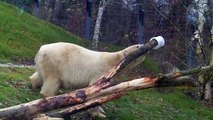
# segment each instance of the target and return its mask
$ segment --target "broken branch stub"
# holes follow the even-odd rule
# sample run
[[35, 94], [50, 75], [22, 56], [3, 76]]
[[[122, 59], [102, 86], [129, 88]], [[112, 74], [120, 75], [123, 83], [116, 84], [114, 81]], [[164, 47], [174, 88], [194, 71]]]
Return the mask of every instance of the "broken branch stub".
[[189, 78], [190, 79], [178, 79], [176, 78], [180, 78], [180, 77], [189, 75], [196, 74], [204, 73], [208, 71], [213, 71], [213, 66], [205, 66], [201, 67], [197, 67], [192, 69], [184, 70], [176, 72], [166, 74], [162, 75], [157, 75], [156, 78], [157, 76], [159, 80], [157, 82], [158, 86], [161, 87], [171, 86], [186, 85], [195, 85], [194, 81]]
[[158, 48], [162, 47], [164, 46], [164, 42], [165, 42], [163, 38], [164, 37], [159, 36], [158, 37], [154, 37], [148, 42], [142, 46], [141, 47], [141, 48], [127, 56], [126, 58], [117, 65], [114, 67], [108, 72], [104, 75], [95, 83], [93, 84], [98, 84], [109, 81], [111, 79], [120, 72], [127, 66], [132, 62], [140, 57], [145, 54], [152, 49], [153, 49], [158, 46]]

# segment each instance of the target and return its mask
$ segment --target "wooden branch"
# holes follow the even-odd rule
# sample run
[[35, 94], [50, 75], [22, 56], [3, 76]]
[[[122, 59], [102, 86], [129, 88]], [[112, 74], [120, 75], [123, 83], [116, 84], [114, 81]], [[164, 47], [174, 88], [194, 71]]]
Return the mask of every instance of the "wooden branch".
[[192, 69], [184, 70], [176, 72], [170, 73], [163, 75], [159, 75], [155, 77], [158, 77], [159, 81], [158, 79], [157, 83], [159, 87], [174, 86], [185, 85], [183, 84], [188, 85], [195, 85], [193, 80], [185, 78], [181, 79], [179, 79], [180, 77], [189, 75], [196, 74], [205, 73], [207, 71], [211, 71], [213, 70], [213, 66], [206, 66], [202, 67], [197, 67]]
[[94, 94], [98, 93], [100, 90], [111, 86], [110, 79], [114, 77], [117, 74], [129, 64], [153, 48], [158, 44], [157, 40], [151, 40], [139, 49], [130, 55], [128, 56], [121, 62], [110, 70], [108, 73], [104, 75], [93, 85], [92, 86], [77, 90], [70, 93], [65, 94], [52, 97], [48, 97], [43, 99], [36, 100], [31, 102], [19, 105], [6, 108], [2, 109], [0, 109], [0, 118], [9, 119], [13, 119], [22, 118], [20, 119], [29, 118], [40, 113], [52, 110], [65, 107], [66, 106], [73, 106], [77, 104], [82, 103], [92, 98], [89, 96], [95, 96]]
[[[192, 80], [181, 76], [189, 75], [193, 74], [197, 74], [201, 72], [206, 71], [213, 70], [213, 66], [207, 66], [205, 67], [200, 67], [192, 69], [166, 74], [151, 78], [152, 77], [148, 77], [136, 79], [118, 84], [114, 86], [104, 89], [102, 89], [99, 93], [92, 97], [96, 98], [98, 99], [88, 101], [88, 102], [74, 106], [58, 112], [50, 113], [45, 114], [51, 117], [60, 117], [65, 118], [77, 112], [78, 112], [89, 109], [90, 108], [98, 106], [101, 104], [108, 102], [114, 99], [120, 98], [122, 96], [126, 94], [123, 94], [129, 91], [147, 89], [155, 86], [156, 87], [175, 86], [188, 85], [192, 85]], [[105, 96], [100, 98], [97, 98], [101, 96]], [[117, 96], [114, 94], [118, 94], [118, 96]], [[181, 78], [182, 77], [182, 79], [178, 79]]]
[[90, 108], [95, 107], [107, 102], [111, 101], [115, 99], [117, 99], [124, 95], [128, 91], [145, 89], [156, 86], [155, 85], [155, 81], [156, 83], [157, 78], [144, 77], [146, 78], [141, 78], [132, 80], [130, 81], [124, 82], [114, 86], [104, 89], [97, 93], [93, 96], [91, 97], [96, 99], [93, 99], [84, 103], [74, 106], [58, 112], [50, 113], [45, 114], [50, 117], [53, 117], [66, 118], [75, 113], [78, 112], [89, 109]]
[[208, 71], [213, 70], [213, 64], [212, 66], [208, 66], [198, 67], [192, 69], [184, 70], [176, 72], [163, 75], [161, 75], [157, 76], [163, 79], [164, 78], [168, 79], [177, 78], [183, 76], [195, 74], [199, 74], [200, 72], [204, 72]]
[[186, 75], [197, 74], [201, 72], [206, 71], [213, 70], [213, 66], [208, 66], [204, 67], [200, 67], [192, 69], [181, 71], [176, 72], [158, 76], [156, 77], [148, 77], [136, 79], [118, 84], [114, 86], [104, 89], [103, 89], [93, 96], [90, 97], [95, 98], [97, 98], [95, 100], [91, 100], [87, 102], [74, 106], [58, 112], [50, 113], [45, 114], [51, 117], [60, 117], [65, 118], [77, 112], [78, 112], [89, 109], [90, 108], [98, 106], [101, 104], [108, 102], [112, 100], [117, 99], [124, 95], [125, 95], [126, 92], [136, 90], [147, 89], [155, 86], [156, 87], [175, 86], [188, 85], [192, 85], [192, 83], [191, 79], [187, 79], [183, 78], [184, 79], [177, 79], [179, 78]]
[[119, 98], [123, 96], [124, 94], [125, 96], [125, 92], [121, 92], [119, 93], [115, 93], [107, 95], [103, 97], [98, 98], [90, 100], [84, 103], [68, 108], [57, 112], [47, 113], [46, 114], [47, 116], [52, 117], [62, 118], [66, 118], [71, 117], [69, 116], [75, 113], [79, 112], [95, 107], [105, 103]]

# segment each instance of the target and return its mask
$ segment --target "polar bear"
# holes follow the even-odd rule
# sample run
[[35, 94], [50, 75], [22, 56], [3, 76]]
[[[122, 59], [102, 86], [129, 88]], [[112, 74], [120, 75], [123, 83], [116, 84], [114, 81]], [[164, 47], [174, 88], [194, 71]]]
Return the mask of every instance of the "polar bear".
[[124, 59], [126, 56], [140, 48], [141, 44], [133, 45], [123, 50], [116, 52], [101, 52], [93, 51], [77, 45], [70, 43], [66, 43], [58, 42], [60, 43], [55, 43], [44, 45], [40, 48], [36, 56], [35, 60], [36, 68], [36, 72], [30, 77], [33, 88], [42, 87], [40, 93], [46, 96], [53, 96], [57, 94], [59, 87], [74, 89], [82, 88], [88, 86], [92, 84], [106, 72], [110, 70], [114, 66]]
[[[114, 66], [123, 60], [126, 56], [139, 49], [143, 44], [139, 44], [133, 45], [122, 50], [117, 52], [103, 52], [93, 51], [77, 45], [70, 43], [58, 42], [60, 43], [54, 43], [41, 46], [35, 58], [36, 72], [30, 77], [33, 88], [41, 87], [41, 94], [47, 97], [56, 95], [60, 87], [64, 88], [75, 89], [86, 87], [92, 84], [105, 73], [107, 72]], [[100, 113], [99, 116], [103, 116]]]

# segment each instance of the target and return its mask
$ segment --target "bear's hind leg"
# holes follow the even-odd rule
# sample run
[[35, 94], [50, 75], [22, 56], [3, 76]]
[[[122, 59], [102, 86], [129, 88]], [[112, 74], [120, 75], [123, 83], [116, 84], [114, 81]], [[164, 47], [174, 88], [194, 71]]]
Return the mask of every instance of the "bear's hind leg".
[[43, 96], [47, 97], [56, 95], [60, 86], [60, 82], [57, 78], [49, 77], [46, 79], [45, 79], [42, 87], [40, 92]]
[[42, 86], [43, 82], [39, 75], [38, 76], [38, 72], [35, 72], [31, 77], [30, 75], [30, 79], [32, 86], [33, 89], [38, 88]]

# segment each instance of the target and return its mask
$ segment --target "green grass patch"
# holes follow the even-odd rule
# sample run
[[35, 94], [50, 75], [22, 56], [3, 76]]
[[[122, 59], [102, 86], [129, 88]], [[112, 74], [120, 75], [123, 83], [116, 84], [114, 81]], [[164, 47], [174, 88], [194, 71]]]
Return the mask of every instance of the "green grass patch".
[[147, 56], [143, 62], [142, 66], [143, 64], [143, 69], [155, 72], [155, 73], [159, 73], [160, 71], [160, 66], [157, 64], [156, 63], [152, 58]]
[[[20, 9], [11, 5], [7, 4], [3, 2], [0, 2], [0, 56], [0, 63], [14, 62], [29, 61], [33, 61], [35, 55], [41, 45], [50, 43], [59, 42], [68, 42], [76, 44], [83, 46], [87, 48], [90, 48], [90, 41], [87, 41], [80, 38], [74, 35], [60, 27], [47, 22], [37, 18], [25, 12], [21, 13]], [[101, 49], [105, 51], [116, 51], [120, 49], [122, 48], [120, 47], [116, 47], [112, 45], [101, 43], [100, 42]]]
[[30, 84], [29, 77], [32, 73], [34, 70], [35, 69], [25, 68], [0, 68], [0, 104], [0, 108], [6, 107], [22, 103], [30, 101], [38, 98], [42, 96], [38, 94], [40, 93], [38, 92], [34, 92], [30, 89], [29, 88]]
[[0, 62], [15, 62], [25, 60], [33, 60], [34, 57], [37, 51], [40, 47], [40, 46], [44, 44], [62, 41], [64, 42], [68, 42], [72, 43], [79, 44], [82, 46], [88, 47], [89, 46], [89, 42], [81, 40], [80, 38], [75, 36], [67, 31], [66, 31], [60, 27], [56, 26], [44, 21], [32, 16], [27, 13], [21, 13], [20, 9], [17, 8], [7, 4], [3, 2], [0, 2], [0, 53], [1, 57], [0, 58]]
[[106, 120], [211, 120], [213, 117], [213, 109], [211, 108], [206, 107], [195, 101], [191, 98], [182, 93], [184, 93], [185, 89], [183, 88], [176, 88], [174, 92], [170, 93], [160, 93], [158, 92], [154, 89], [145, 90], [141, 91], [131, 92], [126, 96], [118, 100], [111, 102], [106, 105], [108, 109], [106, 110], [107, 114], [107, 116]]

